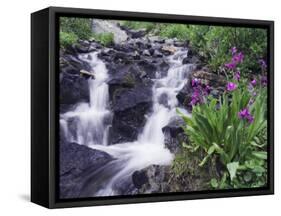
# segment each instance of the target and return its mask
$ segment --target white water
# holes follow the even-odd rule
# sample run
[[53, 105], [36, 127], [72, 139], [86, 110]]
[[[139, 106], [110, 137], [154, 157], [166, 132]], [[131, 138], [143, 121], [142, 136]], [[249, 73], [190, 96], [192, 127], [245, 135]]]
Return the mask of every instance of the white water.
[[[85, 145], [91, 145], [98, 144], [107, 145], [108, 128], [109, 124], [106, 124], [106, 119], [110, 117], [111, 113], [108, 109], [108, 103], [109, 97], [108, 90], [108, 86], [106, 82], [108, 78], [107, 70], [104, 63], [97, 58], [97, 53], [93, 53], [89, 54], [81, 55], [80, 58], [89, 63], [95, 76], [95, 79], [89, 79], [88, 81], [90, 97], [90, 103], [82, 103], [78, 104], [74, 110], [68, 112], [61, 115], [61, 123], [62, 127], [67, 139], [68, 139], [72, 142], [74, 142]], [[74, 134], [69, 132], [69, 130], [67, 126], [67, 122], [71, 120], [75, 122], [76, 129]]]
[[[112, 171], [112, 175], [107, 180], [106, 184], [100, 186], [98, 190], [94, 190], [92, 196], [103, 196], [118, 195], [117, 184], [128, 181], [134, 171], [142, 169], [152, 164], [161, 165], [169, 165], [172, 161], [174, 156], [164, 145], [164, 135], [161, 129], [168, 124], [170, 120], [177, 116], [176, 109], [178, 102], [176, 97], [177, 93], [181, 90], [187, 81], [187, 75], [192, 69], [192, 65], [182, 65], [182, 59], [186, 56], [187, 50], [179, 50], [168, 59], [170, 66], [167, 76], [161, 77], [159, 72], [154, 82], [153, 91], [153, 111], [147, 117], [147, 121], [136, 142], [123, 143], [107, 146], [107, 129], [108, 125], [104, 124], [104, 119], [111, 114], [108, 108], [108, 88], [106, 81], [108, 76], [104, 63], [98, 59], [96, 53], [91, 54], [92, 58], [91, 62], [96, 79], [89, 81], [90, 100], [90, 104], [79, 104], [75, 110], [63, 114], [61, 118], [61, 125], [65, 134], [73, 141], [83, 145], [87, 145], [92, 148], [102, 150], [117, 159], [104, 167], [104, 172], [108, 172]], [[73, 117], [78, 118], [76, 135], [70, 134], [66, 122]], [[165, 93], [167, 100], [167, 104], [161, 104], [161, 98]], [[91, 190], [93, 184], [89, 183], [84, 190]], [[99, 178], [104, 179], [102, 170], [98, 175]]]

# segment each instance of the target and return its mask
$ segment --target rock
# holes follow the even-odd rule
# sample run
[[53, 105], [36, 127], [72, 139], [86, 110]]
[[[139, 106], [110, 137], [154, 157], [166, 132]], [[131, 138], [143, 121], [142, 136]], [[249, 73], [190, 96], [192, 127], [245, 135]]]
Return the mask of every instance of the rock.
[[61, 78], [60, 81], [60, 103], [62, 104], [66, 104], [71, 105], [76, 104], [80, 102], [88, 102], [89, 100], [89, 94], [88, 83], [87, 79], [75, 74], [64, 73]]
[[81, 71], [80, 69], [80, 76], [85, 77], [87, 79], [92, 78], [90, 79], [95, 79], [95, 78], [94, 74], [88, 71], [82, 69]]
[[150, 61], [146, 60], [142, 60], [137, 63], [137, 64], [139, 67], [141, 71], [145, 72], [150, 79], [155, 78], [156, 76], [157, 66], [156, 68], [155, 64]]
[[149, 42], [156, 43], [160, 43], [161, 44], [165, 43], [165, 39], [161, 38], [158, 36], [152, 36], [148, 37]]
[[159, 50], [155, 50], [153, 54], [154, 57], [157, 57], [162, 58], [163, 56], [163, 55]]
[[174, 46], [170, 45], [171, 46], [166, 45], [162, 47], [161, 52], [165, 55], [170, 55], [174, 53], [175, 53], [176, 49], [177, 50]]
[[145, 36], [147, 32], [146, 33], [146, 29], [142, 29], [138, 30], [130, 30], [129, 32], [129, 36], [132, 38], [140, 38]]
[[81, 76], [80, 75], [80, 71], [88, 71], [92, 70], [88, 63], [85, 62], [80, 60], [79, 58], [74, 55], [65, 54], [61, 54], [60, 61], [60, 103], [63, 104], [73, 105], [78, 103], [81, 102], [88, 102], [89, 100], [88, 80]]
[[81, 174], [89, 169], [93, 171], [105, 165], [113, 159], [111, 156], [104, 152], [97, 150], [91, 149], [85, 146], [74, 143], [60, 142], [60, 168], [59, 172], [60, 184], [60, 198], [75, 198], [79, 197], [80, 192], [83, 185], [80, 178]]
[[148, 167], [138, 171], [135, 171], [132, 176], [133, 182], [135, 186], [138, 190], [138, 193], [144, 194], [157, 193], [165, 192], [169, 192], [169, 182], [168, 184], [169, 176], [169, 171], [170, 167], [168, 166], [152, 165]]
[[185, 57], [182, 62], [182, 64], [198, 64], [200, 62], [199, 58], [195, 56], [190, 56], [192, 57], [189, 56], [187, 57]]
[[140, 189], [143, 185], [148, 183], [149, 181], [148, 176], [146, 174], [146, 170], [141, 170], [139, 171], [135, 171], [132, 176], [132, 180], [134, 185], [137, 189]]
[[148, 113], [152, 106], [152, 91], [151, 86], [139, 85], [133, 88], [116, 88], [113, 94], [112, 103], [113, 117], [112, 121], [112, 125], [109, 131], [109, 143], [112, 144], [124, 142], [135, 141], [139, 133], [142, 129], [146, 121], [145, 116]]
[[144, 50], [142, 54], [145, 56], [151, 56], [151, 54], [149, 50]]
[[169, 149], [172, 153], [178, 153], [180, 150], [183, 142], [188, 143], [188, 138], [184, 131], [182, 127], [185, 124], [181, 117], [176, 117], [170, 121], [168, 125], [162, 128], [162, 130], [165, 136], [165, 142], [164, 140], [165, 146], [165, 147]]
[[201, 82], [205, 84], [214, 87], [212, 88], [216, 88], [220, 87], [224, 88], [226, 84], [226, 81], [224, 77], [213, 73], [211, 72], [200, 70], [196, 71], [195, 70], [192, 74], [192, 77], [201, 80]]
[[185, 41], [181, 41], [175, 40], [173, 44], [175, 47], [188, 47], [190, 42], [187, 40]]
[[157, 71], [160, 72], [161, 76], [162, 77], [166, 76], [168, 71], [170, 67], [170, 65], [164, 60], [162, 60], [158, 66], [157, 64]]
[[105, 20], [97, 19], [93, 19], [92, 24], [92, 28], [93, 32], [97, 34], [106, 33], [112, 33], [114, 36], [114, 43], [121, 43], [127, 40], [128, 38], [128, 36], [125, 31], [121, 30], [117, 25], [117, 21]]

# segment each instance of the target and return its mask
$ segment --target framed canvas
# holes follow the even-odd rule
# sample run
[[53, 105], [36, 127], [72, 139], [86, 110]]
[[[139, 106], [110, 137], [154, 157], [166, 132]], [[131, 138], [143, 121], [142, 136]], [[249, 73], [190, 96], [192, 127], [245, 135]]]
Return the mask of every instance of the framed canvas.
[[273, 103], [274, 79], [274, 21], [269, 21], [205, 17], [83, 9], [51, 7], [31, 14], [31, 88], [32, 103], [31, 182], [31, 201], [49, 208], [180, 200], [274, 194], [274, 169], [273, 139], [274, 127], [274, 107]]

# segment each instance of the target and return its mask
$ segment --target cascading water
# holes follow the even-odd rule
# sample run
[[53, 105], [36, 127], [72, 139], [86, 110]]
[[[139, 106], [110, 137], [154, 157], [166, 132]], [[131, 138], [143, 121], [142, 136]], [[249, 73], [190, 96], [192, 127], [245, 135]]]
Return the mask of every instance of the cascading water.
[[[108, 77], [106, 68], [103, 62], [97, 58], [97, 53], [90, 54], [90, 61], [86, 56], [82, 56], [83, 59], [91, 64], [96, 78], [95, 80], [89, 80], [90, 103], [85, 103], [79, 104], [75, 110], [66, 113], [61, 116], [61, 126], [63, 130], [72, 141], [106, 152], [116, 159], [97, 170], [85, 172], [81, 179], [84, 183], [80, 194], [82, 197], [90, 195], [93, 196], [100, 196], [121, 195], [124, 191], [124, 185], [129, 189], [132, 185], [130, 180], [133, 172], [147, 167], [154, 164], [159, 165], [169, 165], [173, 159], [173, 154], [164, 146], [164, 135], [161, 129], [170, 123], [170, 121], [177, 116], [176, 109], [178, 102], [176, 96], [186, 83], [188, 74], [192, 69], [193, 65], [182, 64], [182, 60], [186, 55], [187, 49], [178, 49], [174, 54], [167, 59], [170, 66], [167, 75], [163, 76], [159, 72], [153, 86], [153, 107], [152, 112], [148, 114], [147, 121], [142, 131], [135, 142], [122, 143], [108, 146], [106, 141], [107, 139], [107, 127], [110, 125], [106, 119], [111, 117], [111, 113], [108, 109], [108, 86], [106, 83]], [[68, 127], [68, 122], [73, 119], [76, 119], [76, 134], [71, 133]], [[161, 101], [164, 96], [166, 98], [166, 102]]]
[[[74, 110], [68, 112], [61, 115], [61, 120], [60, 120], [65, 136], [69, 141], [79, 143], [77, 144], [89, 145], [98, 144], [107, 145], [107, 138], [109, 122], [110, 117], [111, 113], [108, 109], [108, 99], [109, 101], [108, 86], [106, 82], [108, 78], [107, 70], [104, 63], [98, 59], [96, 51], [95, 53], [85, 54], [80, 56], [81, 59], [88, 62], [92, 68], [92, 73], [93, 71], [96, 79], [90, 79], [88, 80], [90, 100], [89, 103], [82, 103], [78, 104]], [[71, 133], [67, 124], [71, 124], [74, 128]]]

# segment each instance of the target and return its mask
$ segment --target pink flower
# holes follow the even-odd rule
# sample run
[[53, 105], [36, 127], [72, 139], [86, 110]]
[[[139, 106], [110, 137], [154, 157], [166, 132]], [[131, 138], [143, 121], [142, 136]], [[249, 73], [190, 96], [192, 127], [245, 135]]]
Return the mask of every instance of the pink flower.
[[233, 91], [237, 88], [237, 84], [236, 84], [232, 82], [228, 82], [227, 85], [226, 89], [227, 87], [227, 91]]

